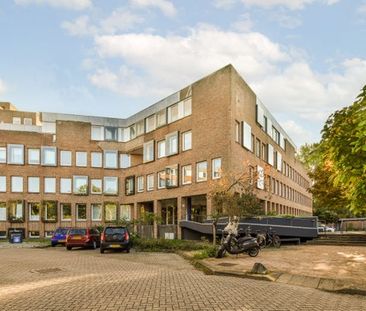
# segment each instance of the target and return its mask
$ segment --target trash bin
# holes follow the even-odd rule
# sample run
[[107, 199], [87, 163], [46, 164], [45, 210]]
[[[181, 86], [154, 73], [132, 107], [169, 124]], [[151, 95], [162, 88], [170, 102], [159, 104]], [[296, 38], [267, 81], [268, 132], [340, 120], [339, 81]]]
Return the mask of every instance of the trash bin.
[[23, 241], [23, 236], [21, 231], [12, 231], [10, 234], [9, 238], [9, 242], [12, 243], [22, 243]]

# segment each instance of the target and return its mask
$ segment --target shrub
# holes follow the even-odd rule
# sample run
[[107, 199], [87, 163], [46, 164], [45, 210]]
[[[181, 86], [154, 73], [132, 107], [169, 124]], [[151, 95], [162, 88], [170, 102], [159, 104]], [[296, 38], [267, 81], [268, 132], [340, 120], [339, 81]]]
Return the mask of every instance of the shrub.
[[183, 240], [179, 240], [175, 239], [171, 240], [163, 239], [143, 239], [136, 236], [132, 240], [133, 246], [137, 251], [158, 252], [168, 252], [185, 251], [202, 250], [206, 249], [212, 245], [204, 242]]

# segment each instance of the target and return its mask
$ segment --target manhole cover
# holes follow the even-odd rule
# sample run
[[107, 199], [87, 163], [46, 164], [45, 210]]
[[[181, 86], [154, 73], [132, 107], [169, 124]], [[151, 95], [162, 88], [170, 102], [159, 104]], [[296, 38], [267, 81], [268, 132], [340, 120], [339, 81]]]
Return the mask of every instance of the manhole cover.
[[33, 270], [30, 272], [34, 273], [47, 274], [52, 273], [56, 273], [62, 271], [62, 269], [58, 268], [46, 268], [48, 269], [43, 269]]
[[217, 264], [220, 266], [228, 266], [226, 267], [230, 266], [234, 266], [238, 264], [230, 263], [224, 262], [222, 263]]

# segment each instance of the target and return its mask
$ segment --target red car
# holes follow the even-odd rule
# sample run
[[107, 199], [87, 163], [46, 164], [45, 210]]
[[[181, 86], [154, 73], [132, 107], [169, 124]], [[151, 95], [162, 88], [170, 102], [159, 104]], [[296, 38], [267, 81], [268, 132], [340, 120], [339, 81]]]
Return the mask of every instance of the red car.
[[74, 247], [78, 247], [91, 248], [95, 249], [100, 246], [100, 234], [98, 230], [93, 228], [70, 228], [67, 234], [66, 241], [66, 250], [70, 250]]

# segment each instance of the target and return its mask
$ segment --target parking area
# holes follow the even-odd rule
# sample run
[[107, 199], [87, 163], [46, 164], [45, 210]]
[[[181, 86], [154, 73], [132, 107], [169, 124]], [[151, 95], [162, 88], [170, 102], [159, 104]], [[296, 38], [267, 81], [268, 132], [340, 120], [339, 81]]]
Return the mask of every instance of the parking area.
[[62, 247], [43, 249], [4, 248], [0, 250], [0, 310], [355, 310], [363, 310], [366, 305], [366, 297], [334, 294], [313, 289], [254, 280], [206, 275], [195, 269], [186, 261], [177, 255], [160, 253], [107, 253], [103, 255], [96, 250], [79, 250], [67, 251]]

